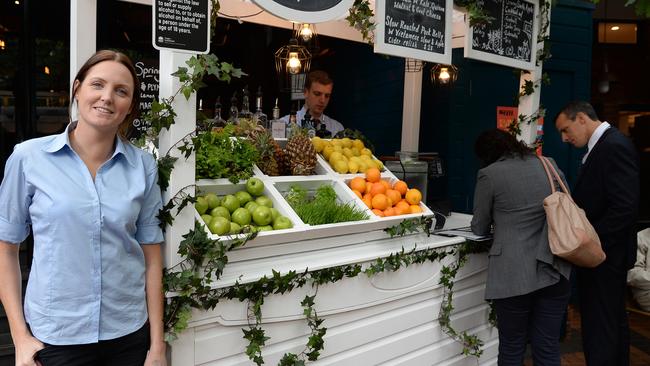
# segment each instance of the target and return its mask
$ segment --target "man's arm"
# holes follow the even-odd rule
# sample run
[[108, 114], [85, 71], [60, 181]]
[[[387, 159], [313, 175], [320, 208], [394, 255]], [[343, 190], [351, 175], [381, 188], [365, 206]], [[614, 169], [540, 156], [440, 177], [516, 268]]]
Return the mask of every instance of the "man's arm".
[[11, 334], [16, 350], [16, 365], [38, 365], [34, 360], [35, 353], [44, 347], [43, 343], [33, 337], [26, 324], [22, 307], [22, 297], [21, 274], [19, 262], [19, 245], [0, 241], [0, 297], [6, 313], [10, 328]]

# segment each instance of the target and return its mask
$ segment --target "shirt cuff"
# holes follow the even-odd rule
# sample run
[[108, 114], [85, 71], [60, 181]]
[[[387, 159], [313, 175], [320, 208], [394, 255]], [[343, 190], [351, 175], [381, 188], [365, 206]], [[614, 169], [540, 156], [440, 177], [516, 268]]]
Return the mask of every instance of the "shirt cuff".
[[0, 218], [0, 240], [13, 244], [19, 244], [25, 240], [29, 234], [29, 224], [16, 224], [10, 223], [6, 221], [2, 218]]
[[164, 238], [162, 230], [157, 224], [151, 224], [147, 225], [140, 225], [136, 233], [136, 240], [141, 244], [157, 244], [163, 242]]

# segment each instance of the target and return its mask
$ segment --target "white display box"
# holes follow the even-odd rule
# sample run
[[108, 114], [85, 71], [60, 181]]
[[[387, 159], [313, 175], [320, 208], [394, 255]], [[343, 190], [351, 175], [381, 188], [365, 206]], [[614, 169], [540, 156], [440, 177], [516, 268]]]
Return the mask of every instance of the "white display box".
[[[277, 191], [273, 187], [271, 183], [265, 182], [264, 195], [271, 199], [273, 203], [273, 207], [279, 211], [281, 215], [288, 217], [293, 222], [293, 228], [280, 230], [266, 231], [259, 232], [256, 238], [250, 242], [257, 245], [272, 244], [301, 240], [301, 233], [305, 231], [306, 227]], [[197, 196], [209, 193], [215, 193], [221, 198], [226, 195], [235, 193], [242, 190], [246, 191], [246, 184], [244, 180], [237, 184], [233, 184], [226, 179], [220, 179], [216, 180], [203, 180], [197, 181]], [[245, 234], [219, 236], [211, 233], [200, 216], [198, 211], [194, 210], [196, 219], [201, 222], [209, 237], [214, 240], [230, 241], [239, 238], [243, 238]]]

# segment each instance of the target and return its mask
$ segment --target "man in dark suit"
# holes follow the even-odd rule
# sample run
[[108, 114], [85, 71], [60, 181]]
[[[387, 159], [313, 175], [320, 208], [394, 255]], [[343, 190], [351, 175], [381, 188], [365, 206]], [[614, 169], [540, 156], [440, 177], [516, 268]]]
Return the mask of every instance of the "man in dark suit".
[[599, 120], [592, 106], [588, 102], [575, 101], [565, 106], [554, 122], [563, 140], [581, 149], [586, 145], [588, 149], [579, 172], [573, 193], [574, 200], [585, 212], [598, 234], [608, 259], [596, 268], [577, 268], [577, 283], [581, 317], [583, 348], [587, 365], [629, 365], [629, 328], [625, 307], [626, 273], [633, 266], [636, 254], [634, 227], [638, 212], [639, 198], [639, 165], [637, 153], [631, 141], [615, 128]]

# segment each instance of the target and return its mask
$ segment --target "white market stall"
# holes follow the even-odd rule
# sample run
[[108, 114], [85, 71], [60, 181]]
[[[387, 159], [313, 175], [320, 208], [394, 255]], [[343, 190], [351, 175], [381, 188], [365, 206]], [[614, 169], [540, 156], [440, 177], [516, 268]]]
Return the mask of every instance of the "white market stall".
[[[250, 354], [263, 357], [265, 364], [277, 364], [286, 353], [301, 354], [314, 330], [301, 302], [307, 295], [314, 296], [312, 308], [324, 322], [315, 329], [328, 328], [323, 337], [324, 347], [313, 364], [334, 365], [453, 365], [496, 364], [498, 341], [496, 329], [488, 323], [489, 307], [483, 299], [487, 261], [486, 254], [472, 254], [454, 277], [453, 311], [450, 317], [450, 326], [456, 331], [478, 336], [483, 342], [481, 358], [463, 354], [464, 345], [449, 336], [448, 331], [439, 321], [440, 308], [446, 297], [446, 291], [440, 280], [458, 259], [457, 253], [442, 258], [396, 266], [397, 270], [390, 270], [390, 259], [401, 253], [418, 253], [451, 252], [466, 240], [421, 233], [392, 237], [382, 229], [397, 224], [402, 220], [383, 221], [375, 218], [359, 223], [322, 228], [300, 225], [283, 233], [263, 235], [228, 253], [228, 262], [218, 280], [209, 285], [217, 291], [257, 283], [265, 277], [284, 276], [293, 273], [323, 273], [329, 269], [361, 270], [366, 271], [379, 261], [385, 264], [382, 269], [330, 281], [315, 287], [310, 285], [263, 297], [260, 327], [268, 338], [260, 351], [250, 350]], [[213, 310], [193, 310], [185, 328], [170, 345], [171, 365], [249, 365], [254, 363], [246, 352], [251, 342], [243, 338], [244, 331], [256, 325], [248, 306], [251, 300], [220, 300]], [[179, 190], [194, 196], [195, 171], [193, 154], [187, 160], [172, 146], [196, 128], [195, 94], [186, 99], [177, 97], [172, 104], [179, 122], [159, 135], [159, 149], [179, 158], [174, 167], [164, 199], [169, 201]], [[71, 74], [94, 50], [96, 1], [71, 0]], [[402, 151], [417, 151], [421, 73], [405, 73]], [[167, 228], [165, 252], [167, 268], [184, 261], [178, 250], [183, 237], [194, 227], [197, 212], [190, 205], [175, 214], [174, 224]], [[160, 49], [160, 99], [175, 95], [181, 82], [170, 76], [190, 58], [192, 54]], [[346, 177], [327, 170], [312, 177], [274, 178], [259, 174], [278, 205], [283, 205], [278, 189], [286, 181], [326, 180], [344, 185]], [[321, 34], [362, 42], [360, 35], [343, 20], [338, 19], [318, 24]], [[223, 0], [220, 9], [231, 14], [251, 14], [258, 6], [247, 1]], [[291, 29], [290, 22], [263, 12], [246, 20]], [[539, 92], [522, 99], [519, 111], [530, 115], [539, 103]], [[445, 228], [467, 227], [471, 216], [453, 213], [447, 220]], [[439, 62], [450, 55], [451, 40], [450, 27], [447, 23], [441, 58], [433, 58]], [[199, 182], [198, 190], [222, 189], [228, 182]], [[523, 126], [522, 138], [530, 143], [534, 140], [535, 127]], [[462, 14], [453, 31], [466, 32]], [[521, 83], [541, 75], [540, 64]], [[443, 13], [451, 14], [451, 1], [443, 1]], [[150, 0], [130, 0], [151, 5]], [[381, 176], [390, 180], [390, 171]]]

